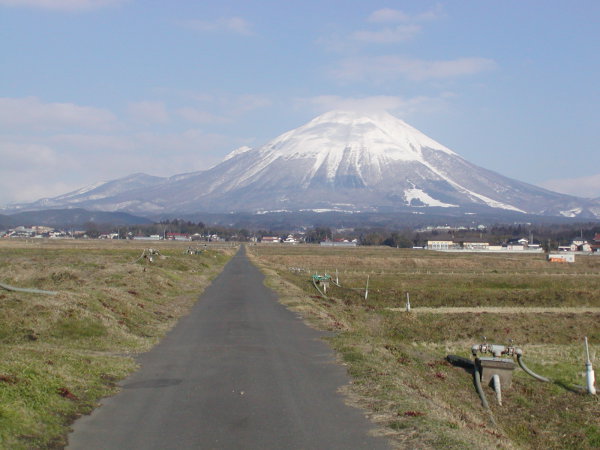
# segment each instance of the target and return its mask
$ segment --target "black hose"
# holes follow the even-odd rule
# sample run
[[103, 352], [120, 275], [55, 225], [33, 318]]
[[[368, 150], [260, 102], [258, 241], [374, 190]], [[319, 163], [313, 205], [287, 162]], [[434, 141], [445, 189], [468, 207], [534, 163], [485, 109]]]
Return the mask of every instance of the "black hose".
[[537, 374], [529, 369], [524, 363], [522, 360], [522, 355], [518, 354], [517, 355], [517, 360], [520, 367], [528, 374], [538, 380], [544, 382], [551, 382], [551, 380], [550, 379]]
[[37, 294], [52, 295], [56, 295], [59, 293], [55, 291], [50, 291], [35, 289], [24, 288], [20, 288], [1, 283], [0, 284], [0, 288], [10, 291], [18, 292], [31, 293]]
[[473, 369], [474, 363], [471, 359], [456, 355], [447, 355], [446, 360], [454, 366], [463, 367], [461, 368], [469, 369]]
[[480, 397], [482, 404], [482, 405], [485, 409], [489, 410], [490, 408], [481, 384], [481, 376], [479, 372], [479, 370], [476, 362], [473, 367], [474, 367], [474, 379], [477, 391]]
[[488, 412], [491, 421], [494, 426], [497, 426], [497, 424], [489, 406], [489, 405], [481, 384], [481, 378], [477, 362], [473, 364], [474, 371], [473, 372], [476, 388], [481, 400], [483, 408]]

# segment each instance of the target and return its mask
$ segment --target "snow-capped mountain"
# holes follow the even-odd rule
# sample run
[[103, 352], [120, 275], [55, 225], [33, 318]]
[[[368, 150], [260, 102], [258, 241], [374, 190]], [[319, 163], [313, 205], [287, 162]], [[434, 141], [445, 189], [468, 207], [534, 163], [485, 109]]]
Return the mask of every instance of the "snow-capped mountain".
[[70, 207], [139, 213], [213, 212], [326, 210], [391, 212], [417, 208], [443, 208], [475, 212], [493, 209], [542, 215], [582, 217], [600, 217], [600, 202], [560, 194], [508, 178], [470, 163], [451, 150], [402, 121], [385, 112], [367, 114], [347, 111], [331, 111], [298, 128], [283, 134], [257, 149], [243, 147], [232, 152], [219, 164], [208, 170], [161, 178], [140, 174], [96, 185], [50, 199], [44, 199], [28, 205], [19, 205], [19, 209]]

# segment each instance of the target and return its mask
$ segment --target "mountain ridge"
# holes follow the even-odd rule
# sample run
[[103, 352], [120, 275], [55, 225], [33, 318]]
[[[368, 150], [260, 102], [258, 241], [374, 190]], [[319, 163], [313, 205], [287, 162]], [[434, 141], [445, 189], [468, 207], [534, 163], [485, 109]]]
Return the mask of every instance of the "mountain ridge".
[[419, 210], [430, 208], [449, 208], [471, 213], [490, 209], [532, 214], [592, 218], [600, 218], [600, 202], [557, 193], [510, 178], [472, 164], [453, 151], [387, 112], [331, 111], [315, 118], [302, 126], [284, 133], [255, 149], [241, 147], [228, 154], [222, 162], [206, 170], [165, 177], [136, 174], [85, 188], [60, 196], [14, 207], [29, 209], [40, 207], [83, 207], [90, 209], [147, 214], [193, 212], [245, 212], [323, 210], [365, 212]]
[[91, 222], [98, 224], [125, 225], [144, 225], [152, 223], [150, 219], [133, 215], [125, 212], [88, 211], [80, 208], [72, 208], [68, 209], [50, 209], [31, 211], [23, 211], [8, 215], [4, 215], [0, 214], [0, 229], [5, 229], [11, 227], [20, 225], [27, 226], [39, 225], [57, 227], [67, 227], [82, 226]]

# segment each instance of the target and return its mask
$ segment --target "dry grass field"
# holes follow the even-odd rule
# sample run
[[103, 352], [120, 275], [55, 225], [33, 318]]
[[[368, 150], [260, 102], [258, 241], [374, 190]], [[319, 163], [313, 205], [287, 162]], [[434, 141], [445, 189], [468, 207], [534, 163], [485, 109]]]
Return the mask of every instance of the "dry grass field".
[[[115, 392], [115, 383], [136, 368], [135, 355], [150, 348], [168, 331], [180, 316], [184, 315], [211, 279], [218, 274], [236, 248], [191, 244], [203, 251], [199, 254], [190, 255], [185, 253], [189, 243], [97, 241], [0, 240], [0, 283], [16, 287], [55, 291], [57, 295], [48, 295], [0, 290], [0, 449], [63, 448], [69, 424], [79, 415], [89, 413], [102, 397]], [[160, 250], [151, 263], [140, 255], [149, 247]]]
[[[282, 301], [316, 326], [337, 332], [331, 341], [353, 378], [353, 384], [344, 388], [351, 402], [366, 409], [383, 434], [390, 436], [400, 448], [600, 448], [600, 403], [598, 397], [584, 394], [577, 387], [585, 384], [584, 373], [583, 337], [588, 336], [594, 361], [600, 347], [600, 256], [578, 256], [575, 264], [547, 263], [543, 255], [471, 253], [446, 253], [386, 248], [323, 248], [315, 246], [280, 246], [249, 246], [250, 255], [268, 276], [268, 284], [281, 294]], [[476, 392], [471, 370], [453, 366], [444, 359], [450, 354], [471, 358], [470, 346], [484, 342], [484, 335], [489, 343], [514, 345], [523, 349], [525, 362], [535, 371], [551, 379], [551, 383], [542, 383], [530, 377], [519, 368], [514, 371], [512, 388], [503, 390], [503, 406], [498, 406], [492, 388], [484, 388], [492, 413], [485, 412]], [[341, 287], [331, 286], [326, 299], [321, 296], [311, 282], [311, 275], [327, 273], [335, 277], [336, 269]], [[405, 311], [406, 292], [410, 293], [412, 312]], [[369, 280], [369, 297], [363, 298], [367, 276]]]

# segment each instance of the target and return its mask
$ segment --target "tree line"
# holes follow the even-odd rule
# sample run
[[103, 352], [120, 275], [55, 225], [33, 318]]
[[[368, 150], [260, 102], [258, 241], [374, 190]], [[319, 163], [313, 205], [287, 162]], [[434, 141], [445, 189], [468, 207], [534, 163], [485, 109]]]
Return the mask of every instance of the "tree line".
[[500, 224], [480, 229], [438, 229], [419, 231], [406, 227], [367, 227], [338, 230], [325, 225], [318, 225], [304, 229], [300, 232], [294, 229], [284, 230], [257, 229], [252, 230], [221, 225], [207, 225], [202, 222], [195, 222], [178, 219], [168, 219], [153, 224], [118, 226], [89, 222], [84, 226], [87, 236], [95, 238], [102, 234], [117, 233], [122, 240], [129, 236], [150, 235], [164, 236], [168, 233], [178, 233], [192, 235], [208, 236], [217, 235], [224, 240], [248, 241], [254, 239], [260, 240], [263, 236], [277, 236], [284, 239], [288, 234], [301, 235], [306, 243], [317, 243], [327, 240], [344, 239], [351, 240], [356, 239], [360, 245], [381, 245], [401, 248], [422, 247], [430, 240], [452, 240], [456, 242], [477, 241], [484, 241], [494, 245], [501, 245], [511, 239], [520, 238], [533, 239], [533, 243], [538, 243], [548, 250], [555, 249], [560, 245], [568, 245], [575, 237], [581, 237], [590, 241], [600, 232], [600, 223], [560, 224]]

